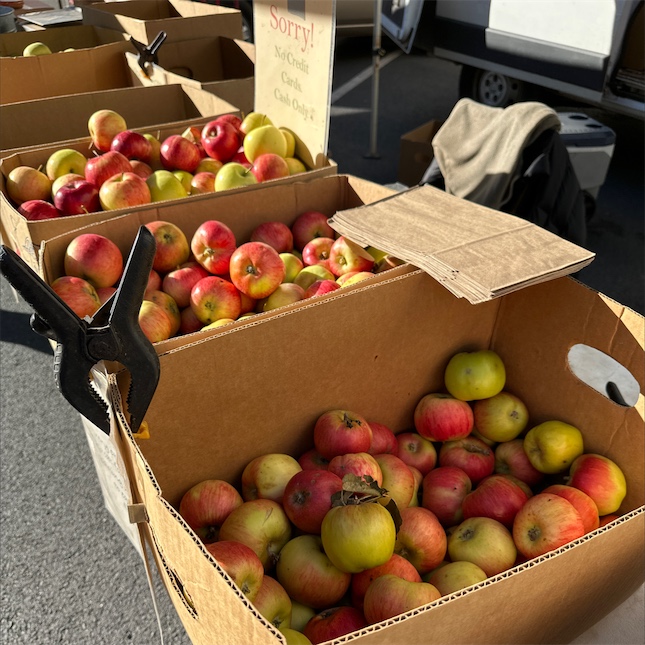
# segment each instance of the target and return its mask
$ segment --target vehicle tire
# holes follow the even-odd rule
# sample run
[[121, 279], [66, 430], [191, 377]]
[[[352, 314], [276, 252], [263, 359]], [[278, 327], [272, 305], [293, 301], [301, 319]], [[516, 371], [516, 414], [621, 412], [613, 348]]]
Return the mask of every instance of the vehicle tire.
[[459, 93], [461, 97], [470, 98], [485, 105], [493, 107], [505, 107], [513, 103], [523, 100], [525, 93], [525, 83], [494, 71], [480, 69], [464, 65], [461, 71], [459, 83]]

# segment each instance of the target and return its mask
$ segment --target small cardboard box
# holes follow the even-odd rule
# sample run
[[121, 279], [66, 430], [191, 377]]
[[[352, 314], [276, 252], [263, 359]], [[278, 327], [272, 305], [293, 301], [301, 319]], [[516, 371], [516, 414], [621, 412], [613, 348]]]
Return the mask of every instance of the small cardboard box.
[[127, 0], [125, 1], [83, 5], [83, 23], [123, 31], [141, 43], [150, 45], [162, 30], [167, 34], [166, 42], [221, 36], [242, 39], [242, 22], [240, 10], [188, 0]]
[[[449, 358], [458, 352], [489, 348], [498, 353], [506, 366], [507, 388], [526, 402], [532, 425], [556, 418], [582, 429], [586, 452], [602, 454], [616, 462], [625, 473], [628, 489], [617, 520], [553, 551], [427, 605], [330, 642], [368, 645], [401, 643], [406, 645], [568, 643], [618, 606], [641, 586], [645, 577], [645, 439], [644, 426], [645, 320], [639, 315], [568, 277], [531, 286], [476, 306], [456, 297], [419, 269], [354, 290], [349, 295], [336, 292], [323, 300], [244, 326], [162, 353], [160, 382], [146, 417], [150, 438], [133, 438], [125, 420], [126, 373], [112, 375], [118, 435], [132, 483], [133, 506], [169, 595], [194, 645], [284, 643], [283, 638], [254, 608], [213, 559], [176, 510], [185, 491], [203, 479], [220, 478], [239, 486], [242, 470], [254, 457], [271, 452], [298, 455], [313, 447], [313, 425], [320, 414], [331, 409], [349, 409], [388, 426], [397, 433], [412, 427], [415, 405], [425, 393], [443, 390], [443, 373]], [[576, 344], [590, 345], [616, 360], [637, 379], [639, 395], [635, 407], [619, 406], [580, 380], [571, 370], [568, 351]], [[303, 366], [311, 363], [313, 338], [322, 351], [322, 363], [307, 385]], [[339, 378], [339, 368], [361, 377]]]
[[[3, 104], [71, 94], [127, 87], [133, 85], [123, 53], [136, 51], [125, 34], [118, 31], [89, 26], [78, 25], [45, 30], [41, 32], [19, 32], [0, 35], [0, 103]], [[52, 55], [33, 57], [25, 57], [21, 54], [26, 46], [36, 41], [45, 43], [53, 51]], [[75, 51], [63, 51], [70, 48]]]
[[158, 64], [148, 63], [144, 71], [140, 66], [138, 54], [126, 53], [126, 58], [130, 71], [132, 85], [137, 86], [158, 85], [179, 83], [208, 91], [213, 93], [239, 108], [242, 113], [246, 114], [254, 110], [254, 73], [255, 49], [254, 44], [239, 40], [218, 36], [213, 38], [188, 40], [163, 44], [158, 51]]
[[443, 123], [434, 119], [403, 135], [400, 141], [400, 158], [397, 178], [399, 182], [407, 186], [417, 185], [434, 157], [432, 145], [432, 140]]

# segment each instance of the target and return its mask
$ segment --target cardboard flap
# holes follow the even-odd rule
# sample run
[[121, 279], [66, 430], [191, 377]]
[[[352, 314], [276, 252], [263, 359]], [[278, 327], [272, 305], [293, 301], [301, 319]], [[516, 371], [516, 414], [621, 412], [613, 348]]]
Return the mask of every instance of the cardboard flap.
[[591, 262], [595, 254], [523, 219], [484, 207], [448, 194], [430, 185], [411, 189], [376, 203], [336, 213], [329, 221], [336, 231], [365, 246], [371, 245], [423, 269], [458, 297], [464, 297], [474, 304], [498, 297], [526, 286], [576, 272]]

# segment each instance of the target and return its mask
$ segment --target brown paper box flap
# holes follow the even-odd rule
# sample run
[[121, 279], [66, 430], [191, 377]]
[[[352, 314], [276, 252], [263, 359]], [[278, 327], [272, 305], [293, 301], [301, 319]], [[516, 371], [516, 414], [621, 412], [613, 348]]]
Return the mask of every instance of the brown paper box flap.
[[521, 218], [484, 207], [448, 194], [429, 185], [411, 189], [376, 203], [336, 213], [329, 221], [335, 230], [360, 244], [374, 246], [424, 270], [440, 282], [457, 297], [464, 297], [474, 304], [485, 301], [533, 284], [576, 272], [591, 262], [595, 254]]

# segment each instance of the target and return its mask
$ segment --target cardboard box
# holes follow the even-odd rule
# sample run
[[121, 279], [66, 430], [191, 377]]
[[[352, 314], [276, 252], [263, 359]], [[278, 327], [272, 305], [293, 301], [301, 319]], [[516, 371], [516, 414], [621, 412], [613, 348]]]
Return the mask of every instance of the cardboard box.
[[403, 135], [400, 142], [400, 156], [398, 173], [397, 177], [398, 181], [407, 186], [417, 185], [434, 157], [432, 145], [432, 140], [442, 124], [442, 121], [432, 120], [413, 130]]
[[163, 44], [158, 51], [158, 64], [146, 64], [145, 72], [140, 66], [138, 54], [127, 52], [126, 57], [131, 76], [130, 83], [134, 86], [160, 85], [178, 83], [205, 90], [213, 93], [239, 108], [242, 113], [246, 114], [254, 110], [254, 74], [255, 48], [252, 43], [218, 36], [213, 38], [188, 40]]
[[127, 0], [119, 2], [107, 2], [83, 6], [83, 23], [123, 31], [141, 43], [148, 45], [152, 43], [158, 34], [163, 30], [167, 35], [166, 42], [223, 36], [230, 38], [242, 38], [242, 21], [240, 11], [221, 6], [187, 0]]
[[[619, 519], [560, 548], [418, 609], [332, 642], [337, 643], [431, 645], [458, 643], [568, 643], [618, 606], [641, 586], [645, 577], [644, 557], [645, 515], [644, 350], [645, 322], [641, 316], [568, 277], [526, 288], [476, 306], [455, 297], [420, 269], [355, 290], [350, 294], [335, 293], [321, 301], [161, 354], [161, 378], [147, 416], [148, 439], [134, 439], [124, 420], [127, 373], [113, 375], [113, 393], [121, 447], [132, 482], [132, 516], [145, 533], [159, 571], [185, 629], [195, 645], [210, 645], [214, 642], [265, 645], [284, 642], [225, 575], [176, 511], [183, 493], [201, 480], [219, 477], [239, 486], [242, 469], [255, 457], [272, 451], [297, 456], [313, 446], [312, 429], [319, 414], [332, 409], [350, 409], [400, 432], [412, 427], [415, 405], [425, 393], [443, 390], [443, 371], [450, 357], [461, 351], [489, 348], [501, 355], [507, 370], [507, 387], [527, 404], [532, 425], [555, 418], [581, 428], [587, 452], [603, 454], [623, 468], [628, 485]], [[640, 394], [635, 408], [619, 406], [578, 379], [569, 368], [568, 351], [577, 343], [594, 346], [626, 367], [638, 382]], [[313, 339], [327, 357], [308, 382], [304, 366], [311, 363]], [[361, 377], [339, 377], [339, 367]]]
[[[137, 52], [126, 35], [121, 32], [97, 27], [79, 25], [45, 30], [41, 32], [20, 32], [0, 35], [0, 103], [3, 104], [49, 97], [127, 87], [132, 86], [131, 77], [124, 56], [125, 52]], [[27, 45], [37, 41], [46, 44], [54, 54], [43, 57], [23, 57], [22, 52]], [[74, 51], [64, 52], [71, 47]]]

